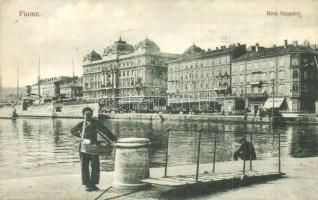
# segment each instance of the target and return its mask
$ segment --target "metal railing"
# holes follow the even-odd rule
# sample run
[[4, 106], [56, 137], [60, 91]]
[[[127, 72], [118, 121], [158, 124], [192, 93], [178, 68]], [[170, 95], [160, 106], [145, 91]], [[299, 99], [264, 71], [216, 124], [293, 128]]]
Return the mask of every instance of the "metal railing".
[[[169, 140], [171, 132], [172, 131], [176, 131], [178, 132], [183, 131], [194, 132], [198, 131], [199, 135], [197, 150], [196, 168], [195, 177], [196, 182], [198, 182], [200, 163], [200, 157], [201, 143], [202, 133], [205, 132], [210, 132], [211, 130], [202, 129], [196, 130], [174, 129], [169, 128], [167, 131], [166, 147], [165, 156], [165, 160], [164, 177], [167, 177], [168, 169], [169, 146]], [[223, 133], [223, 134], [228, 133], [239, 133], [236, 131], [222, 131], [216, 130], [215, 132], [214, 130], [213, 147], [213, 163], [212, 172], [215, 173], [216, 162], [217, 142], [217, 138], [218, 134]], [[278, 172], [281, 173], [281, 160], [280, 133], [278, 130]], [[244, 151], [243, 160], [243, 167], [242, 171], [244, 177], [246, 173], [246, 157], [245, 153], [246, 153], [245, 149], [246, 145], [244, 145], [244, 148], [243, 153]], [[245, 131], [244, 134], [244, 140], [246, 143], [247, 139], [247, 135], [249, 135], [251, 144], [252, 144], [253, 140], [253, 134], [255, 134], [255, 132], [249, 132]], [[250, 145], [249, 166], [249, 170], [251, 171], [253, 170], [252, 151], [252, 145]], [[268, 134], [268, 132], [264, 132], [263, 134]]]

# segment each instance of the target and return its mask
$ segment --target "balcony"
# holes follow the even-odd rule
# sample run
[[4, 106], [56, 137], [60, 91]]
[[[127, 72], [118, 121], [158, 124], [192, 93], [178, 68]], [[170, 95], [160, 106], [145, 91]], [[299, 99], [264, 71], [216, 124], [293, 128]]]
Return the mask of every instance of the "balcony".
[[300, 97], [301, 96], [300, 92], [298, 92], [292, 91], [291, 93], [291, 97]]
[[262, 81], [251, 81], [250, 84], [253, 85], [261, 85], [262, 83]]
[[230, 88], [227, 86], [220, 86], [215, 88], [214, 87], [214, 91], [218, 91], [227, 90]]
[[252, 98], [250, 97], [255, 98], [263, 98], [268, 97], [268, 94], [266, 93], [248, 93], [244, 96], [248, 97]]

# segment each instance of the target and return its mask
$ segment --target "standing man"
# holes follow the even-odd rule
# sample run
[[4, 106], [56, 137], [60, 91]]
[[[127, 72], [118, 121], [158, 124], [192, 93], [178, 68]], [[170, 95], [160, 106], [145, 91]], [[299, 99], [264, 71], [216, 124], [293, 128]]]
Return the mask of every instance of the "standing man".
[[[109, 142], [113, 143], [118, 139], [112, 134], [110, 130], [97, 120], [92, 118], [93, 114], [93, 110], [89, 107], [85, 107], [82, 111], [84, 117], [84, 121], [80, 123], [73, 128], [71, 130], [72, 135], [76, 136], [81, 138], [82, 134], [84, 134], [83, 139], [80, 144], [79, 151], [80, 156], [81, 164], [82, 184], [86, 186], [86, 191], [95, 191], [100, 189], [95, 184], [99, 184], [100, 172], [100, 168], [99, 155], [95, 155], [81, 152], [81, 143], [90, 144], [97, 144], [97, 133], [98, 133]], [[89, 168], [89, 164], [91, 164], [91, 173], [90, 175]], [[85, 123], [85, 128], [84, 126]]]

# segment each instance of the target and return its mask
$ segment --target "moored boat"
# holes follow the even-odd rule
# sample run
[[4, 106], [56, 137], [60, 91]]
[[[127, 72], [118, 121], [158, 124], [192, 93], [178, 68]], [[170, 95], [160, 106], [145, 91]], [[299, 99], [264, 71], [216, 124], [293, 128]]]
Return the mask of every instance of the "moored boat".
[[99, 105], [97, 102], [90, 101], [83, 99], [64, 99], [58, 100], [51, 102], [38, 104], [36, 98], [31, 96], [27, 96], [29, 97], [24, 97], [21, 105], [16, 106], [17, 114], [20, 117], [41, 117], [64, 118], [82, 118], [82, 109], [86, 107], [92, 108], [94, 112], [94, 117], [98, 117], [98, 113]]

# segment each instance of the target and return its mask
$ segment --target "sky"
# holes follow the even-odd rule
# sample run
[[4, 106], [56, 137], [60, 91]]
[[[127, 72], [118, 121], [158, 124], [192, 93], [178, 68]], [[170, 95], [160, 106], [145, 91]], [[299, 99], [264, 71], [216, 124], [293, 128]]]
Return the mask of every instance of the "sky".
[[[262, 46], [282, 45], [286, 38], [290, 44], [295, 39], [302, 43], [306, 39], [313, 43], [318, 43], [318, 0], [290, 0], [286, 1], [268, 0], [198, 0], [194, 1], [186, 0], [92, 0], [57, 0], [53, 1], [47, 0], [0, 0], [0, 54], [1, 82], [3, 87], [15, 87], [17, 82], [17, 68], [19, 68], [19, 81], [20, 87], [37, 82], [39, 59], [41, 68], [40, 72], [41, 78], [60, 76], [72, 76], [72, 59], [74, 64], [75, 75], [82, 76], [82, 58], [92, 50], [102, 53], [104, 48], [110, 45], [121, 36], [123, 40], [134, 45], [147, 37], [156, 43], [160, 48], [162, 52], [173, 53], [181, 53], [193, 43], [205, 49], [209, 48], [214, 49], [218, 46], [236, 43], [251, 45], [258, 43]], [[20, 11], [39, 13], [39, 17], [20, 16]], [[287, 12], [298, 12], [301, 16], [280, 16], [280, 11]], [[267, 16], [267, 11], [278, 12], [278, 16]]]

